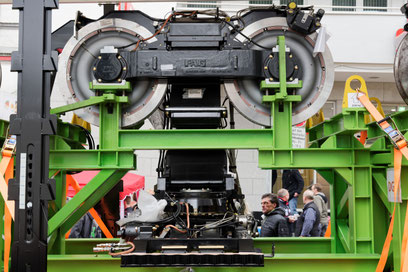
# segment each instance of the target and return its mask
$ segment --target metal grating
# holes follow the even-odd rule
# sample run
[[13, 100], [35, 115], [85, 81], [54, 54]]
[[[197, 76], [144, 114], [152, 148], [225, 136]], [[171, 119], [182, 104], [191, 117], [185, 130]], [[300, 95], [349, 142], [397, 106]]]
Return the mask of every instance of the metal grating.
[[[363, 3], [364, 7], [387, 7], [387, 0], [364, 0]], [[385, 12], [388, 10], [386, 9], [368, 9], [364, 8], [364, 11], [370, 11]]]
[[[356, 6], [356, 0], [333, 0], [332, 3], [333, 6], [344, 6], [348, 7], [352, 6]], [[353, 8], [343, 8], [333, 7], [332, 11], [354, 11], [357, 9]]]

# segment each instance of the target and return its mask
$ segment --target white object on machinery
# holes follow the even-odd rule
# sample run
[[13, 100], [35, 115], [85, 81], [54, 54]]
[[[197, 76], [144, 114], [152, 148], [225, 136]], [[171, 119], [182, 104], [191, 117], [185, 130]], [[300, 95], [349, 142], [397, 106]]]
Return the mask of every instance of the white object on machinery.
[[139, 210], [128, 213], [128, 218], [123, 218], [116, 222], [120, 227], [128, 223], [133, 221], [142, 222], [154, 222], [160, 220], [163, 216], [163, 212], [167, 204], [166, 200], [162, 199], [158, 201], [154, 196], [144, 190], [140, 190], [138, 198], [138, 208]]
[[318, 35], [316, 41], [313, 52], [313, 57], [316, 57], [318, 53], [324, 53], [325, 51], [327, 42], [331, 36], [329, 32], [325, 29], [327, 28], [323, 26], [318, 30]]
[[138, 207], [141, 211], [141, 215], [138, 218], [139, 221], [146, 222], [152, 222], [161, 219], [164, 209], [167, 205], [167, 201], [163, 199], [162, 199], [158, 201], [154, 196], [147, 192], [143, 190], [142, 189], [139, 193], [138, 202]]

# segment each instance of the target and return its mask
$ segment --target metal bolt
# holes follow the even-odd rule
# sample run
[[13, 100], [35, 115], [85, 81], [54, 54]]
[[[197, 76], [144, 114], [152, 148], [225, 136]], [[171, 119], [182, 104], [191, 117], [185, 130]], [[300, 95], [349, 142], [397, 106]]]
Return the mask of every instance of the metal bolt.
[[30, 208], [28, 209], [32, 208], [33, 204], [32, 206], [32, 202], [28, 202], [27, 204], [27, 208]]
[[93, 71], [96, 71], [98, 69], [95, 67], [93, 67]]
[[126, 71], [128, 69], [125, 67], [123, 67], [123, 70]]
[[118, 82], [122, 82], [122, 79], [118, 79]]
[[314, 24], [318, 27], [320, 27], [321, 26], [320, 22], [316, 22], [316, 24]]
[[291, 54], [290, 53], [289, 58], [292, 58], [294, 56]]
[[269, 68], [266, 66], [264, 66], [264, 70], [267, 70]]
[[98, 79], [98, 82], [102, 82], [102, 79]]
[[98, 59], [101, 59], [101, 56], [98, 56]]
[[121, 56], [120, 55], [116, 58], [121, 59]]
[[291, 77], [288, 79], [291, 81], [293, 81], [293, 78]]
[[298, 66], [296, 64], [294, 67], [295, 70], [298, 70]]
[[274, 79], [273, 78], [269, 78], [269, 81], [274, 81]]
[[272, 53], [270, 56], [269, 54], [269, 58], [272, 59], [273, 57]]

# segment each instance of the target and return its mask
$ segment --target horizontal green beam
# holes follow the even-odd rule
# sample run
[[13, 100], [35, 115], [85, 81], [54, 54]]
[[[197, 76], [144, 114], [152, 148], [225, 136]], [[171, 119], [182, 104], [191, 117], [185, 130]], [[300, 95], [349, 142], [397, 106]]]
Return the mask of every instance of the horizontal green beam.
[[309, 143], [319, 142], [323, 141], [329, 137], [337, 135], [352, 135], [363, 130], [367, 130], [366, 126], [364, 122], [364, 117], [365, 109], [357, 108], [346, 108], [342, 110], [342, 113], [336, 115], [329, 120], [327, 120], [309, 129]]
[[[265, 169], [306, 169], [347, 167], [351, 167], [356, 165], [368, 167], [370, 162], [369, 151], [367, 150], [354, 151], [353, 149], [327, 149], [310, 148], [306, 149], [259, 149], [259, 167]], [[355, 153], [360, 151], [360, 154]]]
[[151, 149], [155, 150], [160, 149], [255, 149], [272, 147], [273, 131], [269, 129], [243, 130], [229, 130], [207, 129], [183, 130], [119, 130], [119, 148], [128, 148], [137, 150], [146, 149]]
[[50, 150], [49, 170], [55, 169], [78, 170], [101, 169], [135, 169], [136, 158], [133, 150], [125, 149], [121, 150]]
[[[269, 257], [265, 258], [265, 268], [256, 267], [252, 268], [248, 267], [192, 267], [195, 272], [211, 272], [215, 271], [222, 272], [238, 272], [247, 271], [251, 272], [268, 271], [309, 271], [318, 272], [337, 271], [341, 272], [348, 271], [375, 271], [376, 266], [379, 258], [378, 254], [276, 254], [275, 257]], [[90, 255], [48, 255], [48, 264], [47, 271], [52, 272], [89, 272], [96, 271], [100, 272], [111, 271], [120, 271], [120, 258], [113, 258], [107, 255], [101, 255], [94, 254]], [[124, 268], [123, 270], [129, 271], [146, 272], [179, 272], [183, 267], [142, 267], [140, 268]]]
[[99, 104], [105, 102], [119, 102], [124, 103], [128, 102], [128, 97], [124, 96], [117, 96], [113, 94], [104, 94], [101, 96], [94, 96], [86, 100], [71, 104], [62, 106], [55, 108], [51, 109], [50, 112], [52, 114], [61, 114], [66, 112], [73, 111], [78, 109], [87, 107]]
[[[309, 238], [291, 237], [272, 237], [268, 238], [254, 238], [254, 247], [261, 249], [263, 253], [271, 254], [272, 244], [275, 244], [275, 251], [278, 253], [304, 253], [306, 247], [308, 253], [331, 253], [330, 249], [332, 238], [313, 237]], [[119, 241], [119, 239], [66, 239], [66, 254], [92, 254], [92, 250], [95, 245], [99, 243], [115, 243]]]

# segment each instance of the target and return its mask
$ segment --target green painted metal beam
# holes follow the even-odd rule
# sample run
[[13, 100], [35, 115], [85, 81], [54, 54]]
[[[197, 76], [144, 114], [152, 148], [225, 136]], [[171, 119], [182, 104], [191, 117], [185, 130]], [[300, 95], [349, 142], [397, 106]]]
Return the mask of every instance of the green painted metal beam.
[[341, 135], [353, 135], [358, 132], [365, 130], [367, 130], [366, 126], [364, 122], [364, 113], [366, 113], [366, 109], [356, 108], [346, 108], [342, 110], [342, 113], [336, 115], [329, 120], [325, 120], [324, 122], [317, 125], [313, 127], [308, 130], [309, 134], [309, 143], [313, 143], [316, 142], [320, 144], [328, 138], [332, 136]]
[[[304, 169], [348, 167], [354, 166], [356, 162], [354, 158], [354, 150], [351, 148], [336, 149], [336, 148], [323, 150], [318, 148], [298, 149], [267, 149], [261, 148], [259, 151], [259, 167], [263, 169]], [[361, 166], [370, 166], [368, 158], [367, 165], [363, 165], [364, 159], [359, 160], [362, 164]], [[370, 152], [366, 150], [365, 152]]]
[[[102, 170], [85, 186], [64, 206], [48, 221], [48, 235], [50, 235], [65, 223], [65, 226], [76, 224], [75, 223], [80, 217], [84, 215], [87, 210], [98, 202], [94, 199], [101, 199], [120, 179], [127, 171], [119, 170]], [[85, 207], [85, 212], [79, 208], [80, 206]], [[92, 201], [87, 201], [88, 199], [92, 199]]]
[[117, 96], [113, 94], [104, 94], [101, 96], [95, 96], [88, 99], [76, 103], [63, 106], [51, 109], [50, 112], [52, 114], [60, 114], [91, 106], [97, 105], [104, 102], [124, 102], [124, 103], [128, 102], [128, 97], [124, 96]]
[[273, 130], [269, 129], [245, 130], [238, 129], [234, 130], [202, 129], [186, 130], [119, 130], [119, 148], [125, 148], [138, 150], [149, 149], [155, 150], [160, 149], [255, 149], [272, 147]]
[[[379, 254], [277, 254], [272, 258], [265, 258], [265, 268], [258, 267], [254, 268], [246, 267], [247, 268], [239, 267], [194, 267], [193, 270], [197, 272], [210, 272], [214, 271], [225, 272], [234, 272], [247, 271], [251, 272], [268, 271], [307, 271], [308, 267], [312, 271], [316, 272], [339, 271], [375, 271], [376, 266], [379, 258]], [[48, 272], [85, 272], [96, 271], [100, 272], [111, 271], [120, 271], [120, 258], [115, 258], [105, 255], [48, 255]], [[140, 268], [129, 268], [123, 269], [128, 271], [147, 272], [179, 272], [184, 267], [158, 267], [154, 268], [150, 267], [144, 267]]]
[[[272, 243], [275, 243], [275, 249], [277, 253], [305, 253], [305, 249], [307, 249], [307, 253], [320, 253], [324, 254], [331, 253], [330, 249], [330, 245], [333, 238], [313, 237], [308, 238], [292, 237], [271, 237], [267, 238], [254, 238], [254, 247], [261, 249], [263, 253], [268, 254], [272, 253]], [[66, 254], [93, 254], [92, 248], [99, 243], [115, 243], [119, 241], [119, 238], [111, 239], [92, 239], [66, 239], [66, 245], [67, 249]]]
[[375, 190], [375, 191], [381, 200], [383, 205], [385, 206], [389, 213], [392, 213], [393, 209], [393, 207], [389, 201], [388, 202], [387, 182], [383, 169], [377, 169], [373, 171], [373, 186]]
[[110, 149], [106, 150], [54, 150], [50, 151], [50, 170], [66, 169], [67, 170], [81, 170], [104, 169], [127, 169], [132, 170], [136, 168], [136, 158], [133, 150], [127, 149]]

